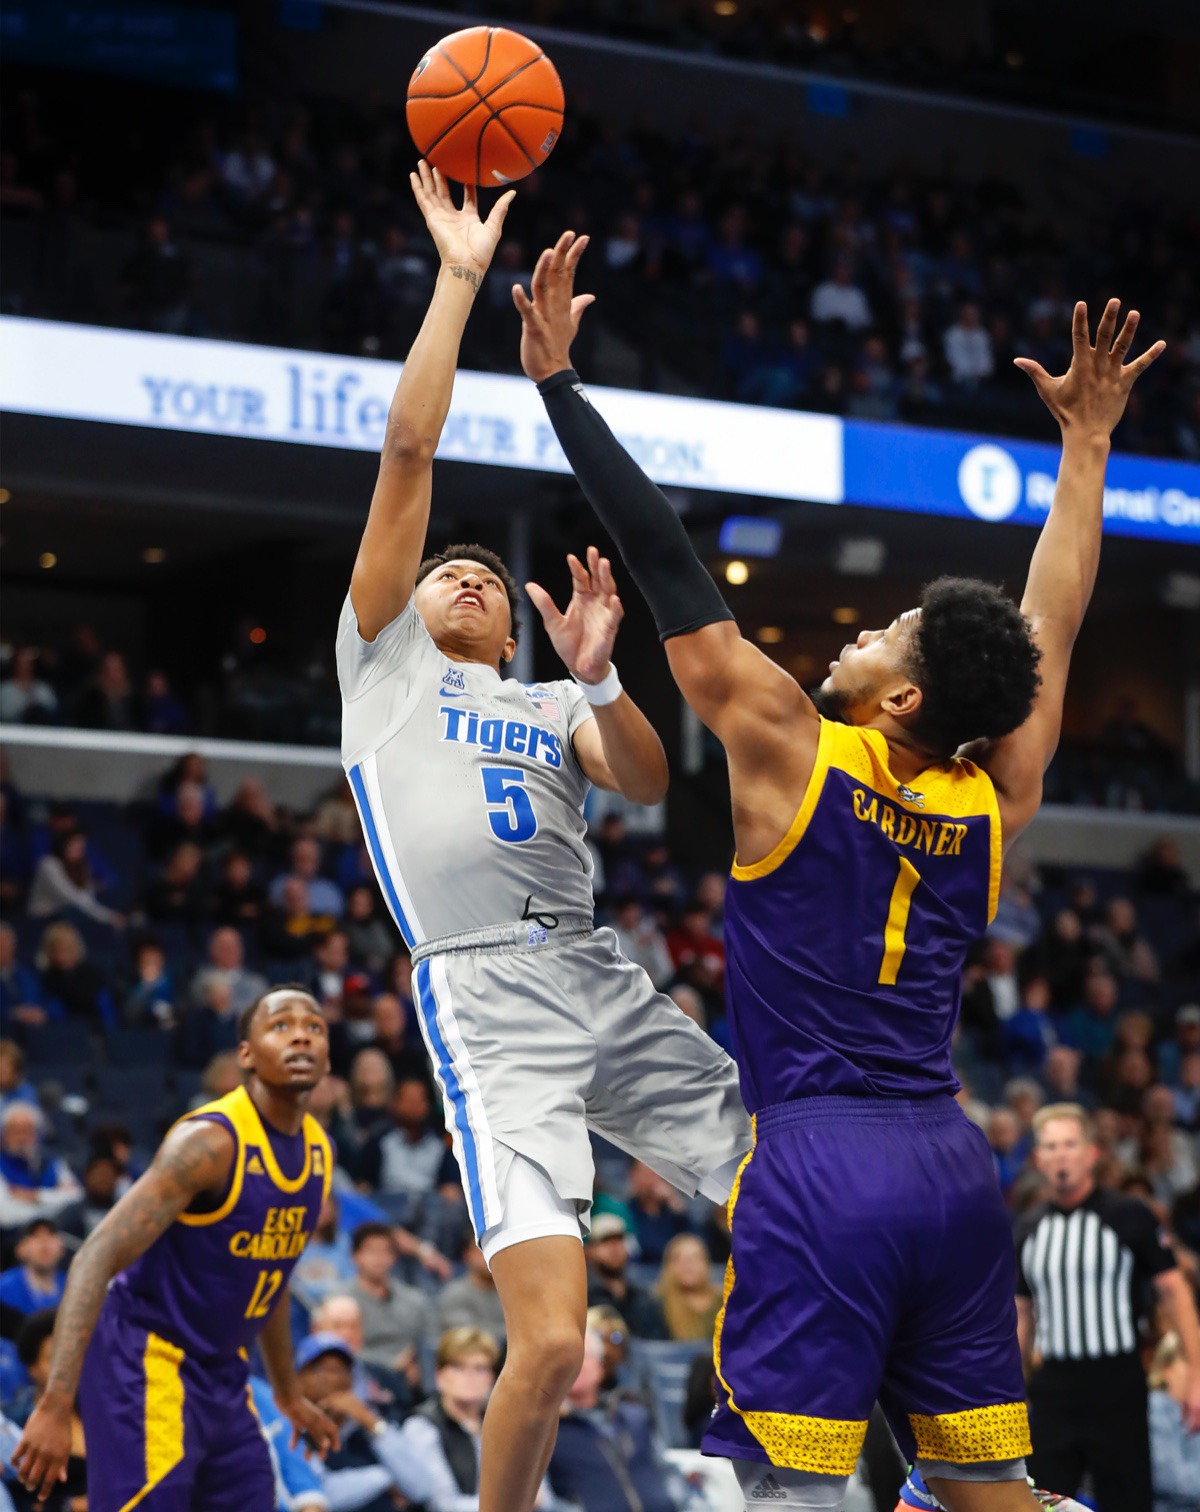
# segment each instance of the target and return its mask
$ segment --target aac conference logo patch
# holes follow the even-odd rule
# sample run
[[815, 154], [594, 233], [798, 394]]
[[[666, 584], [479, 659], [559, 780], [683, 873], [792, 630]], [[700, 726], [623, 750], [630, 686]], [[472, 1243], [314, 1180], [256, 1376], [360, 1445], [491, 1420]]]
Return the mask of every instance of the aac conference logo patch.
[[1021, 470], [1007, 450], [992, 444], [984, 444], [972, 448], [963, 457], [959, 465], [957, 479], [960, 496], [970, 511], [979, 518], [991, 522], [1001, 521], [1009, 517], [1021, 502], [1023, 487]]

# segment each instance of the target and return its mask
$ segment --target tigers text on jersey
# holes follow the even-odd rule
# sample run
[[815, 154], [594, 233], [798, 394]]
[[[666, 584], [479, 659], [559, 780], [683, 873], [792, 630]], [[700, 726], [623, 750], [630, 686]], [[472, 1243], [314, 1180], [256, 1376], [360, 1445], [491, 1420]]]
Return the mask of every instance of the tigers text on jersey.
[[329, 1141], [315, 1119], [306, 1114], [301, 1131], [293, 1137], [267, 1127], [244, 1086], [186, 1117], [221, 1122], [233, 1135], [236, 1145], [228, 1186], [218, 1206], [209, 1211], [186, 1211], [112, 1283], [105, 1306], [116, 1306], [127, 1319], [180, 1347], [188, 1355], [199, 1358], [229, 1356], [249, 1345], [263, 1326], [311, 1234], [332, 1177], [332, 1158]]
[[959, 1007], [963, 958], [994, 915], [998, 895], [1002, 832], [991, 778], [971, 763], [960, 759], [926, 770], [911, 788], [897, 782], [889, 769], [887, 743], [881, 732], [822, 720], [815, 766], [804, 800], [788, 833], [771, 854], [753, 865], [735, 864], [726, 902], [727, 991], [744, 1097], [750, 1110], [808, 1095], [921, 1096], [959, 1089], [950, 1064], [950, 1042]]
[[348, 596], [337, 636], [337, 668], [343, 700], [342, 759], [354, 792], [370, 854], [391, 911], [409, 946], [467, 930], [519, 920], [528, 911], [590, 918], [593, 911], [592, 862], [586, 846], [583, 807], [589, 784], [574, 755], [571, 737], [592, 713], [581, 691], [570, 680], [524, 686], [483, 664], [454, 662], [437, 649], [413, 602], [370, 643], [363, 640]]

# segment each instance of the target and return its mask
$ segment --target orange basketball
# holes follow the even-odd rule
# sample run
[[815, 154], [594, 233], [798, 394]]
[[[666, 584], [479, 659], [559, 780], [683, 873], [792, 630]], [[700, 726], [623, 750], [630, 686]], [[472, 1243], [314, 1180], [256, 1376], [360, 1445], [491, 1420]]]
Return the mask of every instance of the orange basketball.
[[477, 26], [450, 34], [433, 47], [419, 63], [409, 83], [406, 112], [409, 129], [420, 154], [447, 177], [463, 183], [490, 186], [503, 185], [524, 177], [545, 160], [558, 138], [563, 121], [564, 93], [555, 68], [536, 43], [504, 27]]

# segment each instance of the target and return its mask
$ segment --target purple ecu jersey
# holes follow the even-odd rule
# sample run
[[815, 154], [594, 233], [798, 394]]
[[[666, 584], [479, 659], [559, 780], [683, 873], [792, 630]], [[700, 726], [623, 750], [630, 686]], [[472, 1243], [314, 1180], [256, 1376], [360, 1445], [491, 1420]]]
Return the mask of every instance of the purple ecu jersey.
[[331, 1181], [332, 1157], [328, 1139], [313, 1117], [306, 1115], [301, 1132], [290, 1137], [265, 1123], [244, 1087], [186, 1116], [220, 1122], [232, 1132], [236, 1147], [227, 1188], [216, 1203], [184, 1212], [146, 1252], [112, 1282], [87, 1353], [80, 1385], [80, 1407], [89, 1453], [89, 1512], [168, 1512], [191, 1507], [208, 1512], [255, 1512], [275, 1506], [269, 1455], [249, 1396], [247, 1351], [273, 1311], [314, 1227]]
[[775, 850], [760, 862], [735, 866], [726, 901], [727, 996], [743, 1095], [755, 1122], [755, 1147], [742, 1166], [730, 1200], [732, 1251], [715, 1342], [719, 1405], [703, 1442], [708, 1452], [835, 1476], [853, 1471], [873, 1402], [880, 1400], [908, 1457], [929, 1464], [996, 1465], [998, 1477], [1021, 1475], [1029, 1441], [1016, 1327], [1011, 1233], [985, 1138], [956, 1104], [950, 1048], [966, 951], [985, 931], [997, 904], [1001, 855], [1000, 821], [993, 783], [983, 771], [963, 759], [928, 769], [908, 786], [895, 781], [881, 733], [822, 720], [814, 772], [794, 822]]

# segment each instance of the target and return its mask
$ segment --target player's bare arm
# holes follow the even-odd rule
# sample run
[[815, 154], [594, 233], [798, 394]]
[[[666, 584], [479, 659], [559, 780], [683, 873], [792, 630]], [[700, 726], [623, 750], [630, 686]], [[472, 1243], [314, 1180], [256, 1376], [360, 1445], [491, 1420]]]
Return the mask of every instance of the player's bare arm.
[[422, 161], [410, 178], [414, 196], [439, 253], [440, 265], [432, 302], [404, 366], [389, 412], [378, 477], [351, 581], [351, 599], [362, 637], [370, 641], [401, 612], [411, 597], [424, 546], [431, 499], [433, 458], [450, 405], [461, 339], [473, 303], [492, 259], [513, 194], [507, 191], [495, 204], [486, 220], [480, 219], [475, 188], [464, 187], [462, 208], [455, 207], [448, 184], [439, 171]]
[[13, 1459], [23, 1485], [44, 1501], [64, 1474], [70, 1451], [71, 1417], [84, 1359], [109, 1283], [152, 1245], [198, 1197], [219, 1193], [227, 1182], [235, 1152], [235, 1140], [227, 1128], [215, 1122], [204, 1120], [184, 1122], [168, 1135], [147, 1172], [130, 1189], [84, 1242], [71, 1266], [56, 1322], [48, 1386], [29, 1420]]
[[[550, 593], [538, 583], [526, 583], [526, 591], [540, 614], [552, 645], [571, 673], [586, 689], [603, 684], [612, 672], [612, 654], [617, 630], [624, 614], [609, 561], [594, 546], [587, 549], [585, 566], [573, 553], [566, 558], [572, 581], [572, 596], [565, 613], [559, 611]], [[594, 785], [619, 793], [634, 802], [652, 806], [666, 796], [669, 778], [666, 756], [656, 731], [624, 690], [610, 702], [593, 705], [594, 718], [582, 724], [573, 737], [574, 751], [583, 771]]]
[[1112, 433], [1123, 414], [1133, 384], [1166, 348], [1160, 340], [1132, 362], [1125, 362], [1139, 326], [1139, 313], [1131, 310], [1117, 334], [1120, 301], [1112, 298], [1105, 308], [1092, 346], [1086, 304], [1075, 306], [1072, 329], [1073, 355], [1067, 374], [1054, 378], [1032, 359], [1016, 359], [1061, 427], [1063, 450], [1053, 504], [1033, 555], [1021, 607], [1041, 654], [1041, 683], [1030, 718], [1008, 737], [964, 751], [987, 770], [996, 787], [1007, 846], [1029, 822], [1040, 804], [1043, 777], [1059, 741], [1067, 676], [1073, 647], [1094, 588], [1101, 549], [1104, 480]]
[[291, 1327], [290, 1287], [285, 1287], [257, 1339], [269, 1384], [279, 1409], [293, 1426], [291, 1445], [294, 1449], [303, 1436], [323, 1459], [330, 1450], [338, 1447], [339, 1435], [336, 1425], [328, 1415], [301, 1393], [295, 1373]]
[[[666, 497], [644, 474], [585, 399], [570, 362], [570, 345], [592, 296], [574, 294], [575, 273], [588, 239], [567, 232], [537, 259], [530, 295], [514, 286], [513, 299], [522, 319], [521, 359], [524, 372], [539, 385], [550, 417], [585, 494], [617, 544], [635, 582], [651, 607], [676, 681], [690, 706], [726, 747], [734, 799], [734, 826], [740, 856], [751, 862], [768, 853], [787, 830], [814, 765], [819, 721], [815, 708], [795, 680], [743, 637]], [[748, 782], [754, 787], [753, 802], [741, 801]]]

